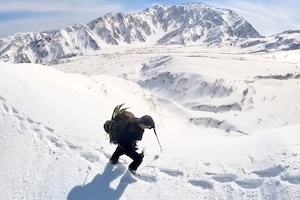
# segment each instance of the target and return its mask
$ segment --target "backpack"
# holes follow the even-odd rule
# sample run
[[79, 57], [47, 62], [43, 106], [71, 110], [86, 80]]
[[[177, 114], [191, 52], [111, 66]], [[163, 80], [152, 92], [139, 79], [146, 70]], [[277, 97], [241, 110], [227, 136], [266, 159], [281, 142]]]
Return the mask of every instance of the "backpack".
[[117, 144], [118, 144], [118, 142], [122, 136], [122, 133], [126, 128], [128, 124], [129, 120], [134, 119], [135, 117], [133, 113], [125, 110], [129, 109], [127, 108], [121, 109], [121, 107], [125, 104], [121, 104], [121, 105], [116, 106], [113, 111], [111, 120], [107, 120], [104, 124], [104, 129], [109, 136], [110, 142], [110, 143]]

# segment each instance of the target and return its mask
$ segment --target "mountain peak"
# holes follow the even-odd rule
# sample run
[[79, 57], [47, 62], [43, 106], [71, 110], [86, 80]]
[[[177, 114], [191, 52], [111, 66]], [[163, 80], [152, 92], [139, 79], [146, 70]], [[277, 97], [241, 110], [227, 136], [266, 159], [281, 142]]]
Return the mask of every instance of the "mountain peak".
[[168, 8], [173, 7], [183, 7], [181, 6], [192, 8], [203, 8], [212, 7], [202, 2], [194, 2], [192, 3], [183, 3], [175, 5], [171, 4], [159, 4], [152, 7], [152, 8], [156, 9], [162, 7]]
[[170, 5], [157, 5], [134, 14], [114, 13], [109, 13], [86, 24], [75, 24], [54, 32], [20, 34], [7, 38], [0, 43], [0, 60], [14, 62], [23, 62], [46, 63], [56, 62], [57, 60], [83, 54], [90, 51], [100, 50], [103, 46], [108, 45], [137, 44], [141, 43], [165, 45], [174, 44], [205, 44], [220, 43], [231, 38], [254, 38], [260, 36], [258, 32], [243, 18], [231, 10], [225, 9], [214, 8], [202, 3], [188, 3], [190, 4]]

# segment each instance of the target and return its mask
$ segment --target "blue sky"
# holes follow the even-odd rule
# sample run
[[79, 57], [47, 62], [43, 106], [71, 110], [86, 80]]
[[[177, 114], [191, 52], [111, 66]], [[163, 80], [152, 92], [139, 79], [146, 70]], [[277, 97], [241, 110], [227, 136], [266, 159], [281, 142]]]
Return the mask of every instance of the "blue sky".
[[[0, 37], [6, 37], [17, 32], [23, 32], [40, 31], [58, 29], [74, 23], [88, 22], [109, 12], [128, 12], [130, 13], [139, 11], [151, 6], [159, 4], [173, 4], [190, 3], [196, 1], [182, 0], [156, 0], [154, 1], [148, 0], [64, 0], [0, 0]], [[262, 35], [269, 35], [278, 33], [287, 30], [300, 28], [300, 16], [299, 12], [300, 4], [300, 0], [212, 0], [203, 0], [203, 2], [214, 7], [227, 8], [232, 9], [242, 16], [256, 28]]]

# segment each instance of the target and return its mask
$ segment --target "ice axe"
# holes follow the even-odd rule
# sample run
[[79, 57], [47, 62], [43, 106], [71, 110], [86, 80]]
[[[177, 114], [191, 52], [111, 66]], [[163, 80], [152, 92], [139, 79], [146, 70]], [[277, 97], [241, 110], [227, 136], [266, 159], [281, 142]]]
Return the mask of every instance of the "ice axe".
[[153, 126], [153, 129], [158, 142], [160, 147], [161, 152], [163, 152], [159, 139], [156, 132], [155, 126]]

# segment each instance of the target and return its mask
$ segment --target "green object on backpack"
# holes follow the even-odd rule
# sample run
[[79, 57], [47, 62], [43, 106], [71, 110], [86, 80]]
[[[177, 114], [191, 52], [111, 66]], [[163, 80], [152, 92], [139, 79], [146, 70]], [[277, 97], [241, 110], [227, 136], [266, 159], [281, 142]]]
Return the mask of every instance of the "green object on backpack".
[[129, 108], [125, 108], [121, 109], [121, 107], [125, 104], [120, 104], [114, 108], [112, 115], [111, 120], [107, 120], [104, 124], [104, 129], [108, 134], [110, 139], [110, 143], [117, 144], [120, 138], [123, 131], [127, 126], [129, 120], [135, 118], [134, 114], [128, 111], [125, 111]]

